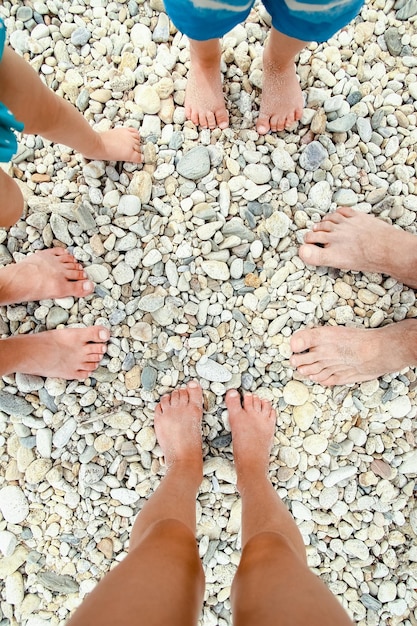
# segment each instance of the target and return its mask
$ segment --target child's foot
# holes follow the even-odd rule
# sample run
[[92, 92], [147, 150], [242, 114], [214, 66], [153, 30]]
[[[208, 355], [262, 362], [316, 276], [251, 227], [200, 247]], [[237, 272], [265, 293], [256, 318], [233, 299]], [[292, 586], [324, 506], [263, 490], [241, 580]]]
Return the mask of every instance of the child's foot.
[[93, 160], [119, 161], [128, 162], [140, 163], [142, 160], [140, 149], [140, 139], [139, 132], [135, 129], [131, 127], [118, 127], [105, 132], [97, 133], [97, 146], [91, 148], [91, 152], [83, 154], [85, 158]]
[[187, 81], [185, 101], [185, 108], [187, 119], [189, 119], [197, 126], [213, 130], [217, 127], [224, 129], [228, 127], [229, 123], [229, 116], [225, 105], [220, 70], [220, 51], [209, 60], [202, 61], [198, 58], [199, 42], [193, 42], [191, 45], [191, 65]]
[[409, 286], [417, 287], [417, 239], [415, 235], [398, 229], [371, 215], [359, 212], [349, 207], [341, 207], [334, 212], [325, 216], [322, 221], [314, 225], [313, 231], [307, 233], [304, 238], [304, 243], [299, 250], [299, 255], [305, 263], [311, 265], [389, 274]]
[[28, 335], [21, 335], [5, 339], [0, 341], [0, 375], [11, 374], [16, 372], [41, 376], [69, 379], [85, 379], [96, 369], [106, 350], [106, 344], [110, 336], [109, 330], [99, 325], [87, 328], [73, 328], [54, 330]]
[[256, 126], [257, 132], [262, 135], [266, 134], [270, 131], [275, 132], [287, 129], [294, 125], [302, 116], [304, 104], [301, 88], [298, 80], [294, 62], [285, 68], [280, 67], [269, 54], [267, 46], [264, 53], [263, 64], [263, 76], [262, 95], [260, 111]]
[[229, 415], [229, 421], [232, 433], [233, 451], [239, 483], [248, 472], [253, 475], [261, 473], [265, 476], [268, 472], [270, 451], [273, 443], [276, 421], [276, 413], [269, 401], [261, 399], [257, 395], [246, 394], [243, 401], [243, 408], [239, 394], [236, 390], [229, 390], [226, 395], [226, 404]]
[[196, 470], [201, 481], [202, 467], [202, 449], [201, 432], [202, 410], [202, 389], [198, 383], [191, 381], [186, 388], [175, 389], [171, 394], [164, 395], [155, 409], [155, 429], [158, 441], [163, 451], [167, 468], [176, 465], [188, 466], [191, 471]]
[[291, 348], [294, 354], [291, 356], [290, 363], [299, 373], [313, 381], [325, 386], [347, 384], [372, 380], [388, 373], [399, 371], [405, 367], [417, 365], [417, 320], [409, 319], [379, 329], [357, 329], [329, 326], [298, 331], [291, 339]]
[[28, 256], [20, 262], [9, 265], [0, 269], [0, 304], [4, 305], [46, 299], [61, 298], [69, 296], [81, 297], [92, 293], [95, 285], [88, 279], [85, 270], [68, 251], [62, 248], [54, 248], [37, 252]]

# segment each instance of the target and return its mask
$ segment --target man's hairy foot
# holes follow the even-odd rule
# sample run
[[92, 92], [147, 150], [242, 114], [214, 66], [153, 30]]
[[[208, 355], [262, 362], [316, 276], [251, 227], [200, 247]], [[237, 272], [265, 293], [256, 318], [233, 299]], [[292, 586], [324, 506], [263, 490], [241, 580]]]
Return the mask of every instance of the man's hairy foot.
[[202, 467], [202, 445], [201, 432], [202, 410], [202, 390], [200, 385], [194, 381], [190, 381], [185, 388], [176, 389], [171, 394], [163, 395], [155, 410], [155, 430], [158, 441], [163, 451], [166, 464], [168, 468], [176, 465], [189, 466], [190, 471], [196, 471], [201, 481]]
[[69, 296], [81, 297], [93, 293], [94, 285], [88, 278], [84, 269], [68, 251], [62, 248], [54, 248], [37, 252], [28, 256], [18, 263], [11, 264], [0, 269], [0, 305], [4, 305], [46, 299], [61, 298]]
[[293, 353], [290, 359], [291, 365], [310, 380], [326, 386], [347, 384], [372, 380], [385, 374], [400, 371], [405, 367], [417, 365], [417, 320], [409, 319], [376, 329], [358, 329], [328, 326], [298, 331], [292, 336], [290, 345]]
[[29, 335], [20, 335], [8, 338], [0, 341], [0, 375], [11, 374], [16, 372], [48, 377], [83, 380], [88, 377], [98, 366], [106, 350], [106, 345], [110, 335], [109, 331], [100, 325], [87, 328], [73, 328], [53, 330]]
[[96, 145], [91, 147], [91, 151], [82, 155], [88, 159], [141, 163], [142, 159], [140, 148], [140, 139], [139, 132], [135, 129], [131, 127], [119, 127], [104, 132], [96, 133], [97, 137]]
[[263, 68], [263, 77], [262, 94], [260, 111], [256, 126], [257, 132], [262, 135], [266, 134], [270, 131], [275, 132], [291, 128], [295, 123], [301, 119], [304, 106], [303, 96], [296, 72], [295, 64], [291, 63], [288, 67], [282, 68], [275, 63], [268, 53], [267, 47], [264, 53]]
[[274, 435], [276, 422], [276, 413], [269, 401], [262, 399], [255, 395], [246, 394], [242, 404], [239, 394], [236, 390], [229, 390], [226, 395], [226, 405], [229, 415], [229, 421], [232, 433], [233, 449], [235, 464], [239, 481], [246, 472], [261, 472], [266, 475], [269, 467], [269, 457]]
[[417, 287], [417, 238], [410, 233], [398, 229], [371, 215], [358, 212], [349, 207], [341, 207], [334, 212], [324, 217], [322, 221], [314, 225], [313, 230], [307, 233], [304, 238], [304, 243], [299, 250], [299, 256], [305, 263], [315, 266], [324, 266], [337, 268], [389, 274], [398, 280], [412, 287]]
[[225, 105], [220, 70], [220, 60], [215, 58], [211, 64], [201, 63], [196, 59], [192, 57], [191, 66], [187, 81], [185, 104], [186, 117], [196, 125], [202, 128], [208, 128], [212, 130], [218, 127], [221, 129], [227, 128], [229, 124], [229, 116]]

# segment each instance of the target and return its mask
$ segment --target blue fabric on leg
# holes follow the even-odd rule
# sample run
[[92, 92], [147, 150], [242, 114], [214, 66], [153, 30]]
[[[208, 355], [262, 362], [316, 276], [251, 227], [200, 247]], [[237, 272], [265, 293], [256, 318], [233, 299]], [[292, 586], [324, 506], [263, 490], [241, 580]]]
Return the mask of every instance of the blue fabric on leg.
[[[9, 162], [13, 156], [17, 151], [17, 140], [14, 131], [22, 131], [24, 127], [23, 123], [18, 121], [5, 105], [0, 101], [0, 162]], [[0, 17], [0, 64], [2, 59], [5, 45], [6, 35], [6, 31], [4, 21]]]

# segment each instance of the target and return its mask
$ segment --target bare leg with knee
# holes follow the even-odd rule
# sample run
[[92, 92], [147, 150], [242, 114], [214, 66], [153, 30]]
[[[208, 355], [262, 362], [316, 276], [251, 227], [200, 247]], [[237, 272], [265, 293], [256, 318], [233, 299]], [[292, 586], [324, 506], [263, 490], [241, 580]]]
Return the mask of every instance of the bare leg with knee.
[[233, 447], [238, 480], [238, 486], [242, 499], [242, 557], [232, 588], [232, 607], [235, 626], [290, 626], [307, 623], [313, 626], [352, 626], [352, 623], [339, 603], [321, 581], [308, 569], [303, 541], [294, 520], [268, 480], [269, 455], [275, 430], [276, 415], [269, 402], [250, 395], [245, 396], [243, 408], [237, 391], [229, 391], [226, 400], [233, 440]]
[[152, 495], [139, 514], [133, 527], [128, 556], [103, 579], [75, 613], [67, 626], [90, 626], [95, 623], [105, 626], [148, 626], [152, 623], [156, 626], [196, 626], [201, 609], [204, 589], [204, 577], [195, 539], [195, 499], [202, 476], [201, 422], [202, 412], [202, 388], [196, 383], [189, 383], [186, 389], [175, 390], [172, 394], [163, 397], [155, 412], [155, 428], [159, 444], [163, 450], [167, 467], [167, 472], [156, 492]]

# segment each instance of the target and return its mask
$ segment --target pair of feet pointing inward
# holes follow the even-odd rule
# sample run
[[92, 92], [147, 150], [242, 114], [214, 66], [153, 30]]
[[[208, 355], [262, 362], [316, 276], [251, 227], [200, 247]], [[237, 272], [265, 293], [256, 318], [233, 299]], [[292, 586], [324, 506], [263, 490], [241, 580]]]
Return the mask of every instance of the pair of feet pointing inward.
[[[175, 464], [181, 464], [196, 474], [196, 478], [202, 479], [202, 453], [201, 432], [202, 410], [202, 388], [197, 382], [191, 380], [185, 388], [174, 390], [171, 394], [163, 396], [155, 411], [155, 429], [158, 441], [163, 451], [166, 465], [168, 469]], [[226, 404], [229, 414], [229, 421], [232, 433], [234, 458], [239, 481], [253, 471], [258, 470], [267, 475], [269, 464], [269, 455], [273, 442], [276, 420], [276, 414], [269, 401], [262, 400], [256, 395], [246, 394], [242, 405], [239, 394], [236, 390], [229, 390], [226, 395]]]
[[[407, 319], [381, 328], [371, 329], [359, 329], [329, 326], [298, 331], [291, 339], [292, 356], [289, 362], [304, 376], [323, 385], [346, 384], [371, 380], [388, 373], [399, 371], [405, 367], [417, 365], [417, 320]], [[417, 288], [417, 238], [410, 233], [400, 230], [373, 216], [358, 212], [348, 207], [343, 207], [324, 217], [305, 237], [305, 243], [300, 247], [299, 255], [305, 263], [314, 266], [325, 266], [342, 269], [348, 269], [387, 274], [413, 288]]]
[[[0, 376], [17, 372], [42, 376], [48, 376], [69, 379], [85, 379], [96, 369], [106, 350], [106, 345], [110, 336], [109, 332], [104, 326], [95, 326], [87, 328], [73, 328], [53, 330], [27, 335], [19, 335], [0, 340]], [[60, 247], [35, 253], [18, 262], [0, 269], [0, 305], [55, 298], [63, 298], [68, 296], [81, 297], [93, 292], [94, 284], [89, 280], [83, 268], [70, 253]]]

